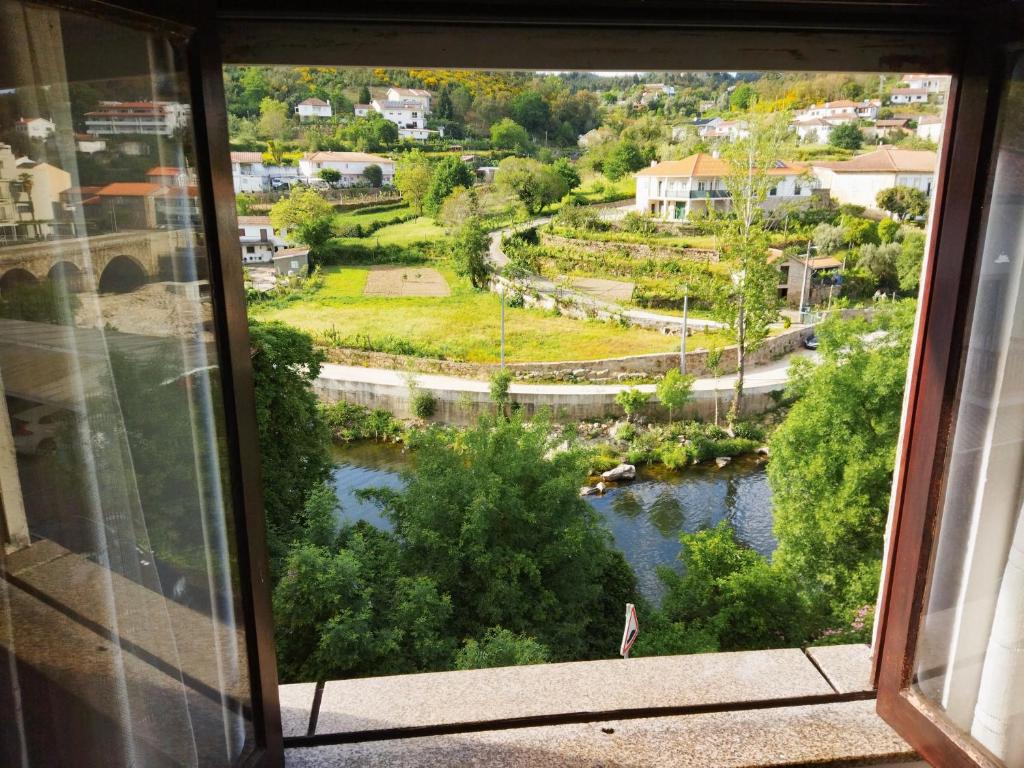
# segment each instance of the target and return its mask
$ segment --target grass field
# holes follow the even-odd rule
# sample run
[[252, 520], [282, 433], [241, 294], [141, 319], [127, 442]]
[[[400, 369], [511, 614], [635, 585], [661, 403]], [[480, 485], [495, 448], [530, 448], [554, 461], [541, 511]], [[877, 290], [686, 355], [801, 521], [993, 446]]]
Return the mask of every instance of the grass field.
[[[380, 343], [379, 348], [385, 348], [388, 337], [404, 339], [425, 355], [442, 355], [448, 359], [495, 363], [499, 358], [500, 334], [500, 298], [495, 294], [473, 290], [468, 282], [442, 266], [439, 270], [451, 287], [452, 295], [438, 298], [408, 297], [399, 298], [362, 296], [370, 269], [361, 267], [328, 267], [322, 289], [300, 301], [255, 305], [249, 310], [259, 320], [279, 320], [316, 334], [331, 333], [334, 337], [354, 339]], [[581, 360], [636, 354], [673, 351], [678, 348], [678, 338], [656, 332], [594, 321], [579, 321], [538, 310], [506, 308], [506, 358], [511, 362]], [[690, 337], [689, 349], [724, 343], [724, 339], [702, 334]]]
[[359, 224], [364, 226], [381, 222], [391, 222], [407, 217], [412, 213], [411, 207], [403, 203], [393, 208], [365, 213], [358, 209], [342, 212], [335, 215], [333, 223], [336, 229], [352, 226]]
[[425, 241], [436, 241], [447, 237], [444, 228], [436, 224], [430, 217], [420, 217], [412, 220], [384, 227], [369, 236], [361, 238], [347, 237], [338, 239], [344, 245], [361, 245], [369, 247], [376, 245], [409, 245], [416, 242]]

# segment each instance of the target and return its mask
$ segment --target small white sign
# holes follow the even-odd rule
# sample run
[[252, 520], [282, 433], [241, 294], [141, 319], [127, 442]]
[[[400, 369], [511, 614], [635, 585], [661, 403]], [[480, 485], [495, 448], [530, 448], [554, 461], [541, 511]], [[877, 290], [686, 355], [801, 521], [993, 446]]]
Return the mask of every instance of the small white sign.
[[637, 616], [634, 604], [628, 603], [626, 606], [625, 625], [620, 650], [620, 654], [624, 659], [628, 659], [629, 652], [637, 637], [639, 629], [638, 625]]

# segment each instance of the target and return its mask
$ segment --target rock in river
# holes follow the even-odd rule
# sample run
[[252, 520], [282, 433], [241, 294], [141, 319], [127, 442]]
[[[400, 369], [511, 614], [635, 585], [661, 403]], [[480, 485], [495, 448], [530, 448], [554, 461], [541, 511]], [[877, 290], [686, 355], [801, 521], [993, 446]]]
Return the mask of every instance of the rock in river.
[[601, 476], [604, 481], [615, 482], [626, 480], [633, 480], [636, 476], [636, 469], [634, 465], [628, 464], [620, 464], [609, 471], [604, 472]]
[[716, 465], [720, 468], [724, 467], [731, 462], [731, 457], [725, 456], [716, 457], [715, 461]]

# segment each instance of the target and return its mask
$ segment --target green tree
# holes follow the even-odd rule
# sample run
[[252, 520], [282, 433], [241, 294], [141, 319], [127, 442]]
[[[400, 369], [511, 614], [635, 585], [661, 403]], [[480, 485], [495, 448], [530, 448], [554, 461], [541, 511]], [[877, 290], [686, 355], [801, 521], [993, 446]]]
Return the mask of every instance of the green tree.
[[438, 214], [445, 199], [458, 187], [471, 187], [475, 181], [473, 171], [457, 156], [447, 156], [433, 167], [431, 179], [424, 198], [424, 209], [429, 215], [434, 216]]
[[864, 139], [863, 134], [858, 126], [852, 122], [845, 122], [833, 128], [829, 136], [829, 145], [834, 147], [851, 150], [856, 150], [861, 148]]
[[769, 441], [772, 459], [768, 466], [778, 543], [772, 562], [802, 583], [810, 601], [827, 622], [863, 605], [875, 603], [885, 527], [915, 309], [913, 300], [878, 308], [871, 319], [829, 320], [818, 328], [822, 361], [802, 376], [800, 397]]
[[823, 222], [815, 227], [812, 233], [813, 242], [820, 254], [829, 254], [834, 253], [842, 248], [846, 244], [845, 233], [843, 227]]
[[383, 184], [383, 172], [380, 166], [376, 164], [370, 164], [362, 171], [362, 176], [371, 187], [380, 188]]
[[401, 194], [404, 201], [418, 214], [422, 214], [425, 200], [433, 172], [429, 159], [419, 150], [412, 150], [401, 155], [395, 165], [395, 185]]
[[333, 224], [334, 210], [330, 203], [317, 191], [309, 188], [293, 188], [287, 197], [276, 202], [270, 209], [270, 221], [276, 229], [288, 229], [293, 231], [298, 240], [310, 248], [310, 262], [319, 261], [320, 253], [333, 234]]
[[367, 105], [371, 103], [372, 97], [368, 86], [363, 85], [359, 92], [358, 99], [358, 103]]
[[511, 103], [511, 115], [514, 121], [522, 126], [530, 133], [534, 135], [539, 135], [547, 129], [550, 121], [550, 107], [539, 91], [528, 89], [522, 91], [514, 97]]
[[895, 219], [887, 218], [878, 223], [878, 235], [881, 243], [886, 244], [894, 242], [897, 238], [900, 230], [900, 225]]
[[896, 261], [896, 267], [899, 287], [901, 291], [913, 294], [917, 293], [919, 286], [925, 247], [925, 233], [919, 230], [911, 229], [904, 234], [900, 245], [901, 249]]
[[255, 203], [255, 198], [252, 194], [246, 193], [238, 193], [235, 198], [236, 202], [236, 212], [238, 216], [245, 216], [253, 214], [253, 207]]
[[575, 189], [580, 185], [581, 181], [580, 175], [575, 167], [569, 159], [562, 157], [554, 161], [551, 165], [552, 170], [562, 178], [566, 185], [567, 193]]
[[311, 338], [303, 332], [278, 322], [266, 323], [250, 321], [249, 325], [259, 443], [262, 465], [262, 482], [273, 574], [277, 574], [288, 543], [298, 538], [305, 524], [303, 511], [311, 492], [328, 478], [332, 463], [328, 449], [329, 433], [318, 409], [311, 385], [319, 375], [323, 355], [314, 348]]
[[335, 184], [341, 181], [341, 172], [335, 169], [329, 168], [323, 168], [318, 172], [319, 178], [331, 184]]
[[729, 103], [731, 111], [746, 111], [752, 106], [756, 99], [756, 92], [752, 86], [748, 83], [741, 83], [734, 88], [729, 96]]
[[748, 356], [759, 348], [768, 335], [770, 326], [777, 318], [780, 304], [777, 290], [778, 272], [768, 259], [770, 242], [762, 206], [775, 182], [770, 170], [775, 168], [788, 132], [784, 117], [775, 116], [751, 122], [751, 134], [730, 144], [723, 153], [729, 169], [723, 181], [730, 198], [729, 214], [711, 220], [723, 262], [731, 279], [718, 285], [713, 294], [713, 309], [718, 318], [729, 325], [735, 337], [737, 350], [737, 370], [733, 396], [727, 420], [731, 426], [742, 412], [744, 382]]
[[508, 406], [510, 402], [510, 388], [513, 378], [512, 372], [507, 369], [502, 368], [497, 371], [491, 376], [489, 388], [490, 398], [498, 410], [502, 415], [506, 415]]
[[897, 261], [901, 252], [900, 244], [893, 243], [876, 245], [868, 243], [860, 247], [857, 252], [857, 267], [871, 274], [877, 285], [880, 289], [887, 293], [895, 289], [898, 284]]
[[921, 190], [907, 186], [899, 185], [881, 190], [876, 197], [876, 202], [881, 209], [887, 211], [900, 220], [923, 217], [927, 214], [929, 204], [928, 197]]
[[455, 669], [463, 670], [528, 665], [548, 662], [550, 654], [549, 650], [533, 638], [523, 635], [518, 635], [500, 627], [494, 627], [487, 630], [482, 640], [469, 639], [456, 655]]
[[434, 114], [438, 119], [449, 120], [454, 119], [454, 110], [450, 92], [450, 86], [446, 85], [439, 93], [437, 103], [433, 110]]
[[692, 376], [682, 374], [677, 368], [670, 369], [656, 387], [656, 394], [660, 403], [669, 409], [669, 422], [671, 423], [674, 410], [680, 408], [691, 399], [693, 383], [696, 379]]
[[643, 168], [646, 162], [637, 144], [628, 140], [622, 140], [612, 147], [602, 165], [603, 173], [613, 181], [617, 181], [632, 172]]
[[478, 218], [470, 217], [459, 229], [453, 242], [453, 256], [457, 274], [464, 277], [468, 277], [474, 288], [481, 290], [487, 287], [489, 275], [486, 259], [490, 243], [488, 234]]
[[618, 405], [622, 408], [628, 422], [646, 406], [650, 399], [650, 393], [644, 392], [635, 388], [628, 388], [619, 391], [616, 395], [615, 400]]
[[719, 423], [719, 402], [717, 384], [717, 379], [721, 376], [722, 370], [722, 359], [723, 351], [722, 347], [713, 347], [707, 351], [706, 362], [707, 368], [712, 377], [716, 380], [714, 391], [714, 422], [717, 427]]
[[505, 192], [519, 201], [530, 215], [537, 215], [548, 205], [562, 198], [568, 190], [565, 179], [550, 166], [542, 165], [537, 159], [509, 157], [500, 162], [495, 178], [496, 184]]
[[491, 146], [495, 149], [506, 150], [526, 154], [530, 152], [531, 144], [528, 132], [524, 127], [509, 118], [505, 118], [491, 125], [490, 132]]
[[483, 417], [478, 426], [464, 431], [454, 445], [447, 431], [435, 427], [418, 434], [412, 447], [418, 457], [405, 489], [398, 491], [380, 490], [373, 494], [394, 526], [404, 568], [435, 584], [439, 595], [451, 595], [451, 635], [461, 638], [481, 638], [489, 628], [500, 626], [513, 633], [532, 637], [551, 650], [552, 661], [614, 656], [620, 638], [622, 605], [636, 601], [636, 579], [591, 505], [577, 495], [586, 470], [582, 451], [552, 452], [550, 425], [539, 419], [528, 425], [515, 415], [509, 419]]
[[257, 127], [258, 133], [261, 137], [279, 142], [289, 138], [291, 128], [288, 117], [288, 108], [285, 103], [266, 97], [260, 103], [260, 115]]

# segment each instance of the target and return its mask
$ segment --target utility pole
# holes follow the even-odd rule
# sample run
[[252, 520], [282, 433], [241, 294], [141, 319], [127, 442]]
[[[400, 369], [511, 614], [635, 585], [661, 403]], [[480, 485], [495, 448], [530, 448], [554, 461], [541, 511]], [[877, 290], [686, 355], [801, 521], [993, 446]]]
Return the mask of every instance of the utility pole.
[[680, 355], [680, 374], [686, 374], [686, 343], [688, 327], [688, 286], [684, 286], [684, 301], [682, 327], [681, 332]]

